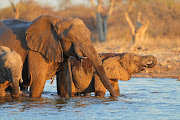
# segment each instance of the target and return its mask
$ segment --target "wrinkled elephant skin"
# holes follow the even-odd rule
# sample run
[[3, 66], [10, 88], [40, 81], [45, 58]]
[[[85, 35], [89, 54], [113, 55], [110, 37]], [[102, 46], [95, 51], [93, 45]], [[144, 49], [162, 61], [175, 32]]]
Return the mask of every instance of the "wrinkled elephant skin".
[[[6, 46], [20, 54], [23, 64], [23, 78], [24, 82], [19, 86], [23, 87], [26, 86], [30, 86], [30, 97], [41, 97], [46, 80], [51, 79], [55, 75], [59, 76], [58, 74], [59, 69], [66, 67], [68, 59], [68, 56], [74, 56], [78, 59], [85, 57], [89, 58], [97, 72], [103, 84], [110, 92], [114, 96], [116, 96], [116, 93], [108, 80], [103, 67], [102, 62], [90, 40], [90, 31], [85, 25], [83, 21], [79, 19], [72, 19], [74, 18], [65, 19], [58, 17], [47, 15], [42, 15], [36, 19], [31, 22], [17, 19], [9, 19], [0, 21], [0, 45]], [[64, 84], [60, 82], [66, 81], [67, 85], [64, 90], [60, 91], [58, 90], [58, 94], [60, 94], [64, 97], [70, 97], [70, 92], [68, 87], [71, 83], [68, 77], [61, 80], [57, 77], [58, 84], [57, 85], [58, 88]]]
[[[138, 73], [146, 68], [150, 67], [151, 68], [155, 66], [157, 61], [155, 57], [153, 56], [142, 56], [131, 53], [117, 53], [119, 54], [113, 53], [105, 53], [103, 54], [99, 54], [101, 57], [105, 71], [110, 82], [118, 95], [120, 95], [118, 83], [118, 80], [121, 80], [126, 81], [131, 79], [131, 74], [133, 74]], [[88, 93], [95, 92], [95, 95], [98, 96], [102, 97], [105, 95], [106, 89], [102, 84], [94, 68], [89, 60], [90, 59], [83, 59], [82, 63], [78, 61], [74, 57], [70, 57], [70, 60], [72, 75], [71, 93], [73, 97], [77, 94], [84, 94]]]

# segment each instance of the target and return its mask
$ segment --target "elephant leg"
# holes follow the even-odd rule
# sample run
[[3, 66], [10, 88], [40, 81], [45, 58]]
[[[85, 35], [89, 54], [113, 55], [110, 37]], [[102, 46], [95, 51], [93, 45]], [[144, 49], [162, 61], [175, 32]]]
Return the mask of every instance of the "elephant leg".
[[[42, 71], [41, 72], [36, 70], [35, 68], [34, 71], [30, 73], [31, 82], [30, 83], [30, 97], [36, 98], [40, 98], [42, 94], [45, 84], [46, 81], [45, 74], [47, 74]], [[42, 70], [44, 69], [43, 67]]]
[[12, 84], [8, 81], [3, 82], [5, 83], [0, 84], [0, 100], [3, 100], [6, 94], [6, 91], [5, 91], [8, 86], [12, 87], [10, 85]]
[[95, 96], [104, 97], [104, 96], [106, 92], [106, 88], [105, 88], [97, 74], [94, 75], [95, 83], [94, 81], [95, 91]]
[[0, 100], [2, 100], [6, 94], [5, 89], [3, 84], [0, 84]]
[[[32, 84], [31, 82], [30, 91], [30, 97], [36, 98], [40, 98], [42, 94], [45, 84], [46, 80], [42, 78], [44, 77], [43, 76], [41, 77], [42, 76], [38, 76], [34, 78], [36, 80], [33, 80]], [[40, 77], [41, 80], [39, 80]]]
[[60, 70], [57, 74], [57, 90], [58, 94], [62, 97], [71, 97], [71, 90], [72, 74], [71, 69], [69, 61], [69, 58], [68, 57], [64, 57], [64, 61], [62, 62], [60, 66]]
[[75, 85], [73, 81], [73, 77], [72, 76], [71, 83], [71, 97], [77, 96], [76, 95], [76, 89]]
[[29, 51], [28, 58], [28, 76], [30, 80], [30, 97], [36, 98], [40, 98], [42, 94], [46, 80], [47, 80], [48, 69], [49, 67], [49, 63], [45, 61], [45, 57], [44, 59], [43, 56], [37, 52], [31, 51]]
[[109, 80], [115, 91], [118, 97], [119, 95], [120, 97], [120, 92], [118, 84], [118, 79], [112, 79], [114, 80], [110, 79]]
[[59, 70], [56, 74], [56, 79], [57, 87], [57, 91], [58, 95], [62, 96], [61, 95], [61, 85], [60, 87], [61, 79], [62, 72], [60, 68], [60, 72]]

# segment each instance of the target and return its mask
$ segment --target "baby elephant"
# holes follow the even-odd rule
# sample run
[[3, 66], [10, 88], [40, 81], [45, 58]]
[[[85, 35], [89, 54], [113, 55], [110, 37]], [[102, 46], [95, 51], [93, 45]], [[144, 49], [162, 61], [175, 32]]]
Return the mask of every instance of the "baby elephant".
[[[138, 73], [146, 68], [151, 68], [155, 66], [157, 62], [156, 58], [153, 56], [142, 56], [131, 53], [117, 53], [119, 54], [111, 53], [106, 53], [102, 54], [99, 54], [102, 60], [105, 71], [108, 78], [113, 87], [117, 94], [118, 95], [120, 95], [118, 83], [118, 79], [121, 80], [126, 81], [131, 79], [131, 74], [133, 74]], [[72, 78], [71, 87], [71, 96], [75, 96], [77, 94], [84, 94], [94, 92], [96, 96], [104, 97], [106, 90], [106, 89], [100, 80], [93, 66], [89, 60], [90, 59], [82, 59], [82, 63], [78, 61], [75, 57], [70, 57], [70, 65], [71, 69], [70, 73], [72, 73], [73, 74], [69, 77]], [[63, 80], [63, 75], [62, 78]]]
[[6, 94], [5, 90], [7, 87], [11, 87], [11, 94], [13, 99], [18, 99], [19, 95], [19, 81], [22, 82], [22, 67], [23, 63], [22, 62], [21, 57], [18, 53], [13, 50], [11, 50], [7, 47], [3, 46], [0, 46], [0, 97], [3, 98]]

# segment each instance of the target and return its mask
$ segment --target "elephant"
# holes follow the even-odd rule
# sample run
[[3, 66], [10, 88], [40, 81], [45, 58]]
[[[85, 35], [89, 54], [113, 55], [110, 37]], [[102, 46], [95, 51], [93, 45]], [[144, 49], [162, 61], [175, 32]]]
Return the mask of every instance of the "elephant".
[[[153, 56], [152, 55], [146, 56], [142, 56], [132, 53], [101, 53], [99, 54], [103, 63], [104, 68], [107, 76], [115, 91], [118, 96], [120, 95], [120, 92], [118, 84], [118, 79], [121, 80], [126, 81], [131, 79], [131, 75], [137, 73], [144, 70], [147, 66], [147, 68], [151, 68], [155, 66], [157, 62], [157, 59]], [[106, 88], [101, 83], [96, 71], [91, 63], [89, 59], [82, 59], [82, 62], [78, 61], [75, 57], [71, 56], [70, 57], [70, 63], [72, 76], [71, 91], [71, 95], [74, 96], [82, 94], [87, 94], [93, 92], [95, 92], [95, 96], [104, 97], [104, 96], [106, 92]]]
[[21, 58], [21, 57], [16, 51], [12, 50], [5, 46], [0, 46], [0, 96], [1, 98], [5, 97], [6, 93], [5, 90], [7, 87], [11, 87], [12, 88], [11, 93], [13, 99], [18, 99], [19, 95], [19, 82], [23, 82], [22, 77], [22, 70], [23, 64]]
[[[41, 97], [46, 80], [50, 79], [56, 75], [57, 81], [57, 93], [63, 97], [71, 97], [71, 93], [70, 89], [71, 83], [71, 79], [67, 76], [63, 75], [63, 79], [60, 80], [62, 73], [71, 74], [64, 71], [69, 65], [68, 60], [70, 56], [74, 56], [79, 60], [85, 57], [89, 58], [97, 72], [98, 76], [103, 84], [109, 91], [113, 96], [116, 96], [116, 93], [109, 81], [106, 75], [103, 67], [102, 62], [98, 54], [91, 41], [90, 36], [91, 33], [82, 20], [77, 18], [72, 18], [64, 19], [59, 17], [48, 15], [42, 15], [37, 18], [31, 22], [18, 19], [5, 19], [0, 21], [0, 45], [6, 46], [20, 54], [23, 64], [23, 69], [22, 73], [23, 83], [19, 86], [24, 87], [30, 86], [30, 97], [37, 98]], [[61, 76], [59, 74], [61, 70]]]

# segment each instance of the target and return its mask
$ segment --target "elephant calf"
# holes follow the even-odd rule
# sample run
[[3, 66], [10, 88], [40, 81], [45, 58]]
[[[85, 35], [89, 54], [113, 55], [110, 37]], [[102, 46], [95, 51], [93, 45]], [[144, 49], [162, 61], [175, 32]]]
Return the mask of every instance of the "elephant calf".
[[[131, 74], [134, 74], [144, 70], [145, 67], [151, 68], [155, 66], [157, 62], [156, 58], [153, 56], [142, 56], [131, 53], [117, 53], [119, 54], [111, 53], [105, 53], [103, 54], [99, 54], [102, 60], [105, 71], [108, 78], [110, 82], [114, 88], [118, 96], [119, 95], [120, 95], [118, 83], [118, 79], [121, 80], [126, 81], [131, 79]], [[82, 63], [78, 61], [75, 57], [70, 57], [71, 70], [72, 74], [71, 79], [72, 77], [71, 90], [72, 91], [71, 95], [74, 96], [78, 93], [79, 94], [84, 94], [92, 92], [95, 92], [95, 95], [98, 96], [102, 97], [105, 95], [106, 89], [103, 85], [98, 76], [93, 66], [89, 60], [90, 59], [82, 59]]]
[[10, 48], [4, 46], [0, 46], [0, 97], [2, 98], [4, 97], [6, 93], [5, 90], [7, 87], [11, 87], [11, 94], [13, 98], [14, 99], [18, 99], [19, 95], [19, 81], [22, 82], [22, 67], [23, 63], [22, 62], [21, 57], [18, 53], [13, 50], [10, 50]]

